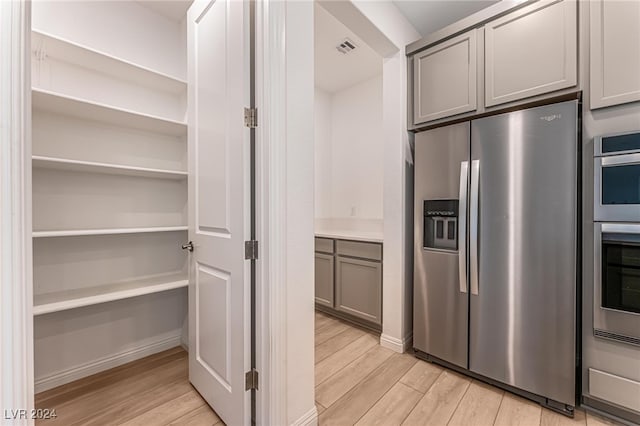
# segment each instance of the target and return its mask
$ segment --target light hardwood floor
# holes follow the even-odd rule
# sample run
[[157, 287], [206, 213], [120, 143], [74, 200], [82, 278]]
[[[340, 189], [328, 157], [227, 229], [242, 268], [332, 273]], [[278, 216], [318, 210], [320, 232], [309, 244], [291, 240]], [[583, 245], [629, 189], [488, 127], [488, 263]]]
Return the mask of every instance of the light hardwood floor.
[[[316, 398], [320, 425], [360, 426], [371, 425], [499, 426], [599, 426], [614, 424], [579, 410], [573, 420], [509, 393], [416, 358], [409, 354], [398, 354], [379, 345], [377, 336], [322, 313], [316, 313], [315, 332], [315, 359]], [[188, 382], [188, 353], [178, 347], [62, 386], [36, 395], [36, 408], [56, 410], [58, 418], [37, 422], [43, 425], [180, 425], [211, 426], [224, 424]]]
[[578, 409], [572, 419], [543, 408], [539, 405], [497, 388], [469, 378], [447, 369], [417, 359], [409, 354], [398, 354], [380, 346], [376, 336], [317, 311], [316, 316], [316, 369], [316, 404], [318, 409], [320, 425], [378, 425], [491, 426], [598, 426], [615, 424]]
[[188, 382], [188, 355], [181, 347], [177, 347], [59, 387], [36, 395], [36, 407], [43, 409], [55, 409], [58, 418], [36, 422], [42, 425], [138, 425], [143, 426], [166, 425], [178, 425], [211, 426], [223, 423]]

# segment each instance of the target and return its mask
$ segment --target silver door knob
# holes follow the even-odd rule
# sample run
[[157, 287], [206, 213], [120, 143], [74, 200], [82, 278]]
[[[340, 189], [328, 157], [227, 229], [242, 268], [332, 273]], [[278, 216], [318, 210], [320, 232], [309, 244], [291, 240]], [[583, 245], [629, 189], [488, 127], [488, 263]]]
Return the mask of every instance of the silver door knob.
[[194, 248], [192, 241], [190, 241], [186, 244], [184, 244], [180, 247], [184, 250], [187, 250], [191, 252], [193, 252]]

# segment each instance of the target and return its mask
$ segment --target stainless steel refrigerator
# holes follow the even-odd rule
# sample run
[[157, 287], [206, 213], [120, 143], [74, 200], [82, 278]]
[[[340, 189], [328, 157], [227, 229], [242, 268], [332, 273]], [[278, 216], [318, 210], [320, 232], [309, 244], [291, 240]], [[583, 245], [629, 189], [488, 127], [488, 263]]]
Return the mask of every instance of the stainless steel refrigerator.
[[570, 101], [482, 118], [418, 133], [415, 138], [415, 179], [414, 346], [419, 356], [454, 367], [514, 390], [551, 407], [570, 414], [575, 403], [578, 192], [578, 101]]

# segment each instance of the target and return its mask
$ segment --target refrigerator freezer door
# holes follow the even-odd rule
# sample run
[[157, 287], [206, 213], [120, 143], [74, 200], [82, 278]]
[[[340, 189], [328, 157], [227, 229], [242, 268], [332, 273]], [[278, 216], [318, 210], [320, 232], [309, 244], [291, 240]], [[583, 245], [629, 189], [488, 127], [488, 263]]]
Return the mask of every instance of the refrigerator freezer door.
[[479, 181], [478, 236], [469, 245], [477, 244], [478, 268], [478, 293], [470, 295], [470, 369], [479, 374], [571, 406], [575, 405], [575, 363], [577, 184], [577, 102], [572, 101], [472, 121], [471, 141], [471, 159], [479, 161]]
[[[415, 180], [414, 184], [415, 228], [414, 242], [415, 246], [414, 279], [414, 348], [467, 369], [468, 341], [468, 297], [466, 276], [460, 276], [460, 271], [464, 272], [467, 255], [462, 256], [464, 264], [460, 265], [458, 250], [433, 249], [424, 248], [424, 200], [456, 200], [462, 195], [466, 197], [468, 186], [468, 173], [470, 123], [463, 123], [416, 134], [415, 143]], [[466, 232], [462, 230], [467, 222], [466, 200], [459, 200], [458, 230], [463, 236], [458, 241], [458, 249], [466, 255], [467, 244]]]

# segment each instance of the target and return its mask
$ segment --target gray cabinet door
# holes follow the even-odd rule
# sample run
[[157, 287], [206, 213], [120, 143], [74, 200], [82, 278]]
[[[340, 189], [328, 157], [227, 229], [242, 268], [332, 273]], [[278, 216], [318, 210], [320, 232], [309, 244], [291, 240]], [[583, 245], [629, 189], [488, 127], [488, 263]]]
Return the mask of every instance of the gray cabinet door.
[[363, 319], [376, 324], [381, 324], [382, 266], [380, 262], [336, 256], [336, 301], [335, 308], [340, 311]]
[[591, 31], [590, 56], [590, 104], [592, 109], [620, 104], [629, 102], [640, 101], [640, 1], [613, 1], [595, 0], [590, 2]]
[[477, 30], [473, 30], [441, 43], [422, 52], [418, 53], [414, 56], [414, 124], [417, 124], [476, 110], [476, 56], [477, 52], [476, 39]]
[[320, 253], [315, 253], [315, 301], [319, 304], [330, 307], [334, 307], [334, 256]]
[[574, 86], [577, 84], [577, 2], [569, 0], [554, 0], [543, 2], [537, 2], [488, 23], [485, 28], [485, 105], [489, 107]]

